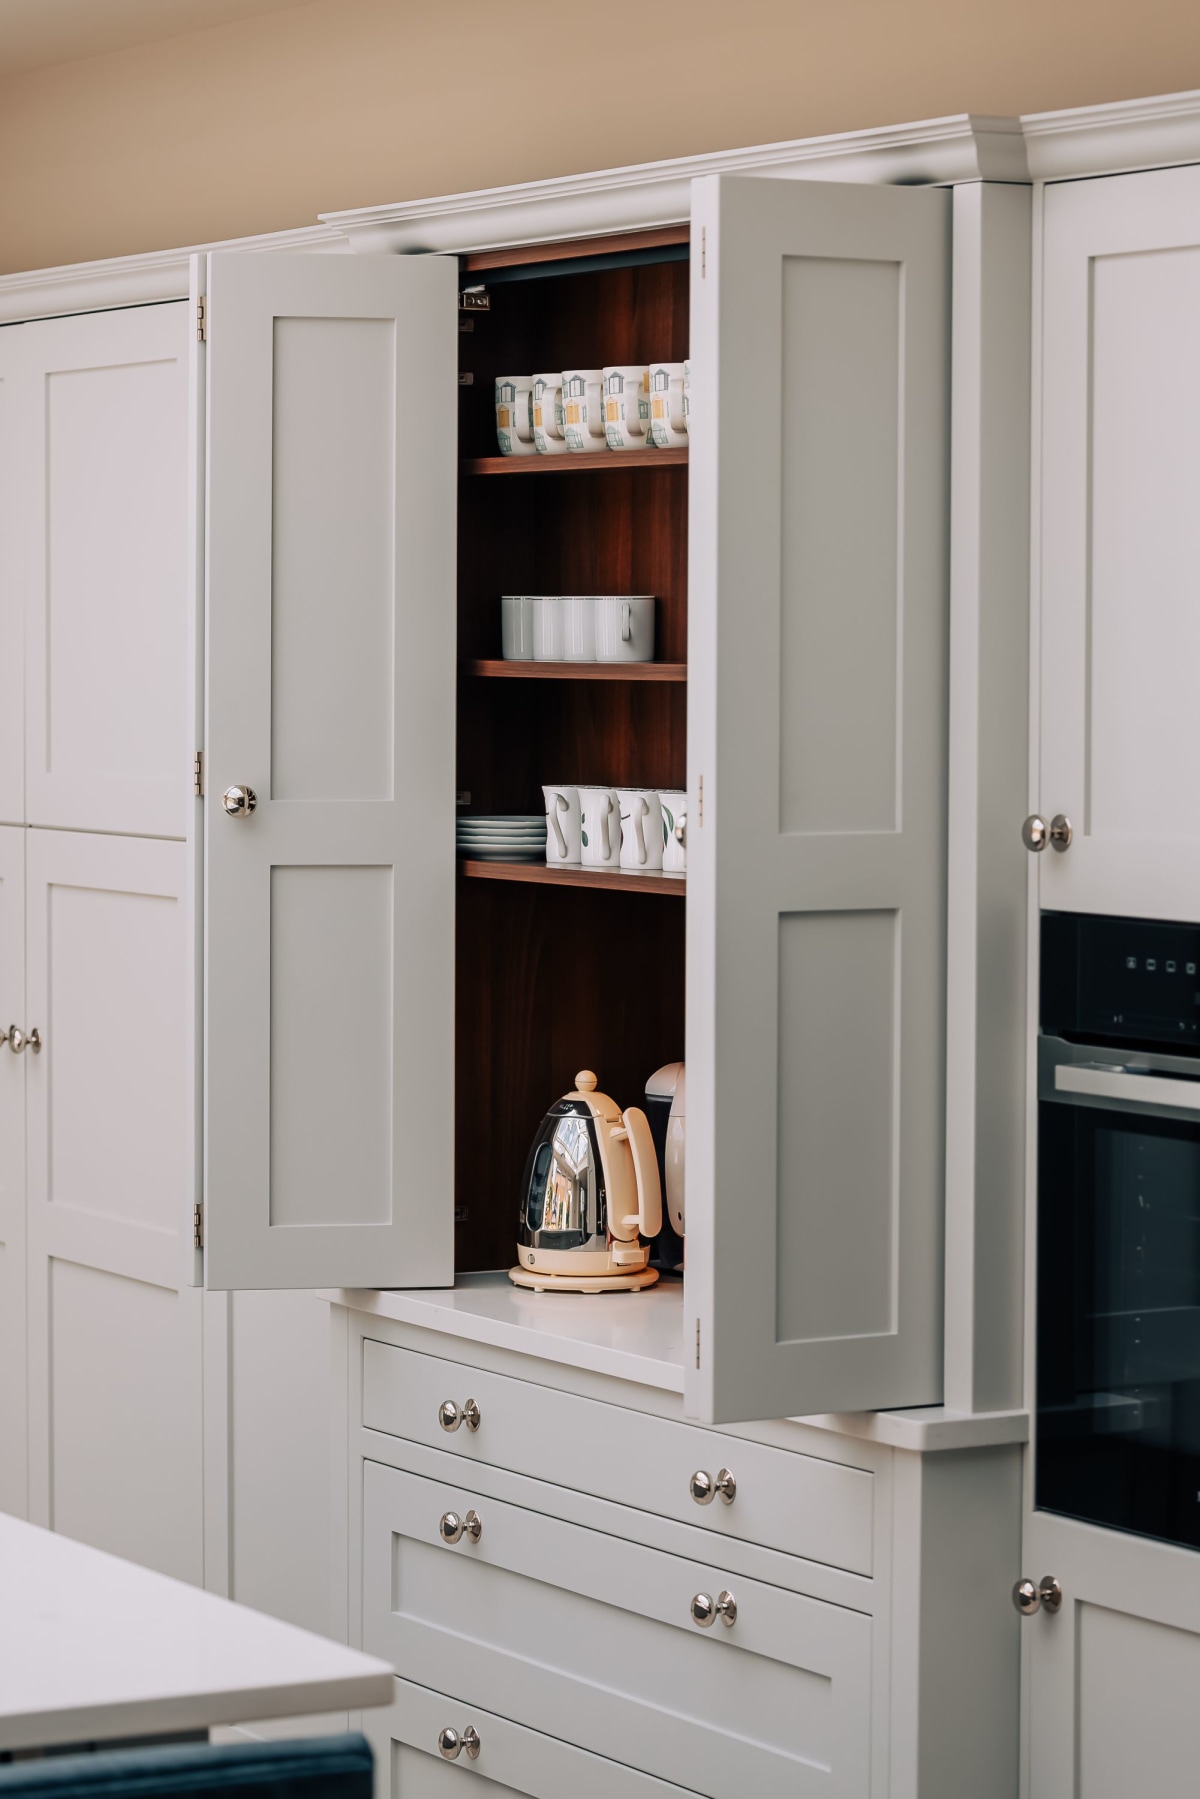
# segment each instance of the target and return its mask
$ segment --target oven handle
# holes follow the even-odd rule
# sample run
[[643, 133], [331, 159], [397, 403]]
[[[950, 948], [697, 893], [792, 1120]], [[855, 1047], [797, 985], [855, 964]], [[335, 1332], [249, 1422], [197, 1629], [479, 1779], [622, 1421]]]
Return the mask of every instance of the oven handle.
[[1053, 1072], [1056, 1092], [1123, 1101], [1134, 1104], [1161, 1106], [1200, 1113], [1200, 1080], [1174, 1078], [1073, 1064], [1058, 1064]]

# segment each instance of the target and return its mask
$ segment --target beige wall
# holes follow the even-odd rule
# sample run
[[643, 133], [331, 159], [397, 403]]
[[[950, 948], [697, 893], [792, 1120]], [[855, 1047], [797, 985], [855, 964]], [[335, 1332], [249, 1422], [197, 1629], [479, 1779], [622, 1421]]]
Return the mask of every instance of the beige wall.
[[317, 0], [310, 5], [13, 78], [0, 86], [0, 272], [303, 225], [320, 212], [676, 155], [969, 111], [1011, 114], [1200, 87], [1200, 6], [1189, 0], [907, 0], [452, 0]]

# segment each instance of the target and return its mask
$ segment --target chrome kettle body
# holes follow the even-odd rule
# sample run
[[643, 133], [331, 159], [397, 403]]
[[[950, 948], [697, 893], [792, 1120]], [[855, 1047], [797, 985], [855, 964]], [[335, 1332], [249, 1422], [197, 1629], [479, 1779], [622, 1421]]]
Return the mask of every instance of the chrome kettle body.
[[596, 1091], [596, 1075], [585, 1069], [576, 1076], [576, 1088], [551, 1106], [530, 1149], [522, 1180], [518, 1225], [518, 1266], [509, 1273], [522, 1286], [587, 1286], [595, 1282], [614, 1287], [649, 1284], [657, 1275], [649, 1267], [650, 1241], [661, 1229], [662, 1203], [657, 1159], [646, 1114], [633, 1106], [623, 1113], [607, 1095]]

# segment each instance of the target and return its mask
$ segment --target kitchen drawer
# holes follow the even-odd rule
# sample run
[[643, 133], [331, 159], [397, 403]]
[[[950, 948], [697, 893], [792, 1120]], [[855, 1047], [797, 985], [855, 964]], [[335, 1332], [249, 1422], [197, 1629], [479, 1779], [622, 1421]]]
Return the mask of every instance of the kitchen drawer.
[[[865, 1470], [732, 1437], [366, 1339], [363, 1345], [363, 1422], [367, 1427], [704, 1528], [864, 1575], [872, 1573], [874, 1477]], [[690, 1496], [689, 1479], [699, 1469], [714, 1477], [723, 1466], [734, 1472], [737, 1494], [730, 1505], [718, 1497], [701, 1507]], [[439, 1426], [439, 1406], [450, 1399], [460, 1408], [469, 1397], [479, 1406], [480, 1423], [474, 1432], [464, 1424], [450, 1434]]]
[[[679, 1799], [688, 1799], [685, 1790], [475, 1707], [470, 1708], [425, 1687], [397, 1679], [395, 1702], [389, 1709], [368, 1713], [363, 1727], [376, 1753], [376, 1799], [568, 1799]], [[447, 1724], [460, 1732], [471, 1724], [480, 1736], [479, 1756], [473, 1761], [462, 1751], [454, 1762], [442, 1759], [437, 1745], [440, 1731]]]
[[[363, 1647], [390, 1660], [399, 1676], [552, 1737], [715, 1799], [860, 1799], [868, 1791], [871, 1620], [864, 1615], [541, 1513], [474, 1493], [468, 1488], [369, 1462], [364, 1467]], [[736, 1622], [699, 1629], [690, 1618], [692, 1596], [728, 1588], [737, 1600]], [[438, 1533], [441, 1514], [471, 1510], [482, 1520], [480, 1540], [447, 1545]]]

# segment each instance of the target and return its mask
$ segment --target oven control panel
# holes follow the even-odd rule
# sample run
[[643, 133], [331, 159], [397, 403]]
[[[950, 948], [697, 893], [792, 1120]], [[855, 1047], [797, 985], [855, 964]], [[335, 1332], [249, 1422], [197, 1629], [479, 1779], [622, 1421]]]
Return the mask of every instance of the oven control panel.
[[1044, 1034], [1139, 1043], [1191, 1045], [1200, 1040], [1200, 925], [1049, 912], [1042, 914], [1040, 1022]]

